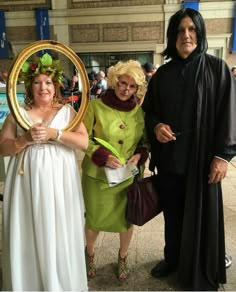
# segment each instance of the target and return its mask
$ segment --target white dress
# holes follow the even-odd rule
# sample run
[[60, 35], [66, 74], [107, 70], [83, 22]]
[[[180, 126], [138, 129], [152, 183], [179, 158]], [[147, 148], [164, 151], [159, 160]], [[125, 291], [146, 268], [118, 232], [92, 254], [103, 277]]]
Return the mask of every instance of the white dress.
[[[81, 291], [87, 290], [87, 281], [84, 251], [84, 206], [79, 171], [75, 151], [56, 142], [55, 144], [44, 144], [43, 149], [35, 145], [28, 147], [17, 156], [11, 157], [9, 164], [4, 191], [3, 224], [3, 290], [28, 290]], [[69, 123], [70, 107], [65, 105], [57, 114], [48, 126], [54, 128], [63, 128]], [[24, 168], [24, 174], [19, 174], [19, 170]], [[23, 130], [19, 128], [18, 132]]]

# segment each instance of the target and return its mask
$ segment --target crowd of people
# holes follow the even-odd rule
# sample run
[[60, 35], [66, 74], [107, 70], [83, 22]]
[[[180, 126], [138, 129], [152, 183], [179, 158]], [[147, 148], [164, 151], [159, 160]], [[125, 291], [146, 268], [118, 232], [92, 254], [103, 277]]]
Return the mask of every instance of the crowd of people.
[[[104, 71], [99, 71], [96, 73], [93, 69], [88, 75], [89, 82], [90, 86], [90, 100], [92, 100], [101, 97], [103, 94], [108, 88], [108, 82], [107, 77]], [[67, 101], [71, 103], [71, 100], [67, 98], [72, 95], [75, 95], [80, 96], [79, 79], [78, 73], [76, 70], [75, 73], [70, 79], [67, 75], [63, 74], [64, 79], [62, 91], [62, 94]], [[147, 82], [148, 83], [156, 71], [157, 69], [155, 65], [154, 66], [151, 62], [147, 62], [142, 65], [142, 69], [145, 75], [145, 78]]]
[[[63, 97], [64, 103], [69, 103], [73, 106], [76, 111], [78, 111], [80, 106], [82, 93], [81, 95], [82, 90], [77, 70], [76, 69], [72, 77], [70, 78], [65, 74], [63, 72], [63, 81], [64, 79], [62, 90], [61, 88], [61, 93]], [[89, 82], [90, 86], [90, 100], [92, 100], [96, 98], [99, 98], [107, 89], [108, 88], [107, 83], [107, 79], [106, 75], [103, 71], [99, 71], [97, 74], [95, 71], [91, 71], [88, 75]]]
[[[107, 77], [103, 71], [89, 73], [91, 100], [82, 122], [72, 132], [64, 130], [76, 114], [73, 106], [61, 103], [66, 84], [56, 62], [46, 53], [32, 66], [24, 66], [21, 76], [24, 80], [26, 92], [25, 105], [19, 110], [32, 126], [26, 131], [19, 127], [12, 114], [8, 116], [0, 133], [0, 155], [11, 156], [4, 190], [3, 221], [3, 290], [65, 290], [84, 291], [88, 289], [87, 280], [95, 277], [97, 273], [95, 262], [95, 244], [100, 231], [119, 233], [119, 248], [117, 252], [117, 278], [124, 282], [129, 276], [128, 253], [134, 227], [125, 218], [127, 202], [126, 189], [134, 182], [132, 177], [112, 187], [107, 182], [105, 169], [115, 170], [131, 163], [141, 170], [151, 153], [149, 169], [158, 171], [158, 185], [164, 218], [164, 240], [163, 258], [151, 271], [152, 277], [161, 278], [176, 273], [178, 282], [183, 290], [196, 291], [217, 291], [220, 284], [226, 283], [225, 241], [222, 191], [221, 183], [227, 173], [228, 163], [236, 154], [236, 115], [234, 68], [230, 69], [222, 59], [207, 54], [207, 43], [205, 23], [200, 13], [190, 8], [178, 10], [171, 18], [167, 30], [167, 44], [162, 54], [168, 62], [158, 68], [149, 62], [142, 65], [136, 60], [121, 61], [108, 69]], [[84, 150], [85, 155], [82, 164], [82, 177], [81, 181], [74, 149]], [[66, 81], [74, 92], [79, 89], [78, 75], [76, 71], [71, 82]], [[32, 74], [28, 68], [36, 68]]]

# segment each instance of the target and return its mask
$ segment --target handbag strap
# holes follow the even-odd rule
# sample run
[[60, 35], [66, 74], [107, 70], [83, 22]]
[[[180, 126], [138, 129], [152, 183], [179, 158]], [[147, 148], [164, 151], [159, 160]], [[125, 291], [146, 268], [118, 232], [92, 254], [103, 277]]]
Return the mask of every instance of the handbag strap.
[[[141, 175], [142, 171], [141, 166], [138, 166], [139, 171], [138, 174], [137, 173], [134, 177], [134, 181], [136, 181], [143, 178], [144, 176]], [[154, 171], [151, 171], [151, 175], [149, 176], [153, 176], [157, 175], [157, 173], [154, 169]], [[145, 172], [145, 169], [144, 170]]]

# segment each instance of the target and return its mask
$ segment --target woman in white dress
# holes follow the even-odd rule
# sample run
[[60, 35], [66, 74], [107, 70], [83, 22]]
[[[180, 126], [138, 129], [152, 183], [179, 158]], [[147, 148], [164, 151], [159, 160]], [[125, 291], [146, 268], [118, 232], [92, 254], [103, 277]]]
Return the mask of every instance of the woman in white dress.
[[49, 54], [44, 54], [37, 63], [23, 65], [21, 77], [25, 80], [26, 94], [26, 106], [21, 109], [22, 115], [31, 122], [32, 126], [25, 132], [19, 127], [11, 114], [7, 117], [0, 134], [0, 156], [11, 156], [8, 169], [4, 192], [3, 219], [3, 255], [2, 259], [3, 279], [3, 290], [35, 290], [82, 291], [87, 290], [87, 281], [84, 251], [84, 208], [80, 177], [74, 148], [85, 150], [88, 145], [88, 134], [82, 121], [73, 132], [62, 131], [74, 117], [76, 113], [72, 107], [68, 105], [63, 106], [58, 101], [62, 81], [59, 63], [53, 61]]

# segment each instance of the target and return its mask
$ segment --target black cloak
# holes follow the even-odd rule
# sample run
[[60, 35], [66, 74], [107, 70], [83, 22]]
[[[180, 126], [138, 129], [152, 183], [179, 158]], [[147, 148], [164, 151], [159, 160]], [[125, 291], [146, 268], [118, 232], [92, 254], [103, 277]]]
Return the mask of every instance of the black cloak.
[[[191, 127], [195, 129], [191, 136], [191, 152], [189, 152], [187, 171], [187, 187], [181, 245], [178, 274], [180, 283], [191, 290], [217, 290], [220, 283], [226, 283], [224, 226], [223, 203], [221, 183], [213, 184], [208, 184], [208, 178], [210, 163], [215, 154], [222, 157], [229, 154], [232, 158], [236, 153], [236, 83], [229, 68], [224, 61], [218, 58], [204, 53], [193, 57], [198, 61], [195, 63], [192, 92], [195, 101]], [[164, 100], [158, 97], [160, 91], [164, 97], [167, 84], [171, 85], [171, 79], [162, 82], [158, 81], [165, 71], [172, 70], [174, 59], [160, 67], [153, 77], [149, 85], [147, 94], [144, 99], [143, 108], [146, 113], [145, 118], [147, 131], [151, 146], [151, 159], [150, 168], [160, 167], [160, 158], [158, 154], [161, 144], [155, 139], [154, 128], [159, 122], [167, 122], [162, 117], [162, 105]]]

